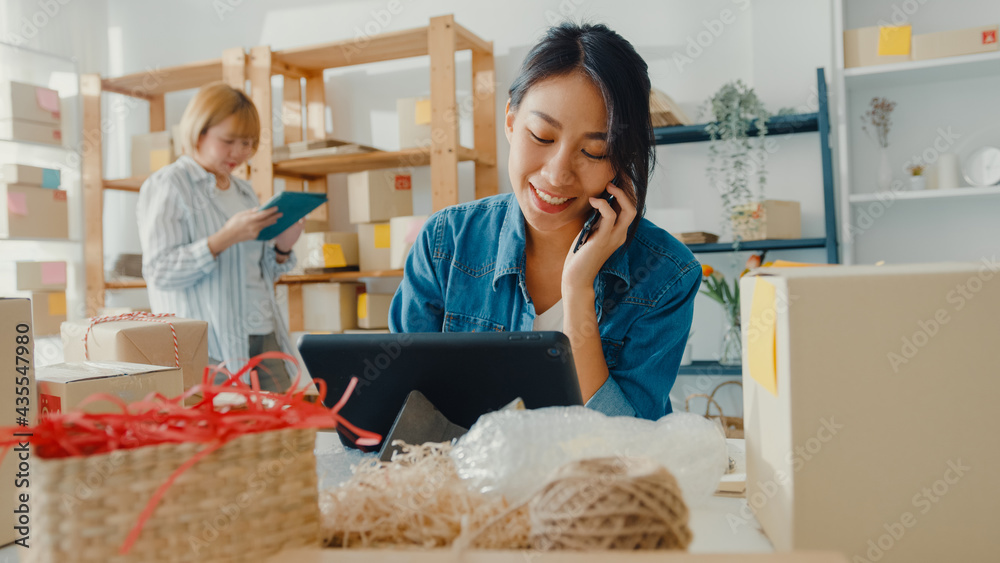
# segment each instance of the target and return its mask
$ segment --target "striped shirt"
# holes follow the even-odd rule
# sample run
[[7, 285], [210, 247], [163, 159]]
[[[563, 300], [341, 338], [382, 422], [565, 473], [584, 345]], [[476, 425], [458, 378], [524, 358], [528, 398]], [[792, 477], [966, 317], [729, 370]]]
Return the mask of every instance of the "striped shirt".
[[[251, 318], [266, 310], [274, 321], [275, 334], [283, 350], [291, 355], [292, 349], [287, 326], [272, 291], [266, 294], [266, 302], [250, 299], [247, 290], [249, 253], [243, 244], [232, 245], [214, 258], [206, 240], [223, 227], [229, 216], [217, 202], [216, 177], [186, 155], [151, 175], [141, 187], [137, 209], [137, 219], [143, 255], [143, 275], [146, 281], [153, 313], [173, 313], [180, 317], [208, 321], [208, 353], [211, 358], [224, 360], [230, 369], [240, 369], [248, 359]], [[294, 254], [284, 263], [278, 264], [273, 246], [267, 243], [258, 264], [267, 287], [272, 287], [278, 277], [295, 266], [296, 259]], [[231, 189], [237, 189], [247, 208], [259, 206], [259, 202], [248, 182], [231, 176]], [[294, 365], [288, 364], [289, 374], [295, 374]]]

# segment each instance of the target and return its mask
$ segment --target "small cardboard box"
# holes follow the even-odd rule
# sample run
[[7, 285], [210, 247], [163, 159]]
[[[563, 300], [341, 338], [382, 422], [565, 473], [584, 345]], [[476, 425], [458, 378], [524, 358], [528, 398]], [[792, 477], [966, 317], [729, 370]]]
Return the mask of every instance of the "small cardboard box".
[[[117, 397], [129, 404], [143, 399], [151, 393], [159, 393], [168, 398], [179, 396], [183, 391], [183, 378], [180, 368], [109, 361], [103, 362], [89, 361], [85, 362], [68, 362], [38, 368], [37, 373], [40, 406], [42, 415], [73, 410], [85, 399], [94, 393], [106, 393]], [[86, 405], [82, 411], [93, 413], [116, 413], [122, 411], [118, 406], [108, 401], [100, 401]]]
[[[172, 367], [176, 366], [173, 337], [171, 324], [177, 334], [177, 347], [184, 390], [202, 382], [204, 370], [208, 363], [207, 340], [208, 322], [199, 320], [171, 317], [156, 319], [163, 322], [132, 320], [102, 322], [94, 325], [87, 336], [86, 349], [84, 339], [90, 325], [90, 319], [62, 323], [61, 332], [65, 360], [69, 362], [96, 361], [112, 361]], [[85, 350], [89, 348], [89, 359]]]
[[402, 269], [405, 265], [406, 259], [411, 248], [418, 236], [421, 229], [428, 219], [427, 215], [414, 216], [394, 217], [390, 219], [390, 269]]
[[358, 225], [359, 261], [361, 271], [391, 270], [391, 227], [389, 222]]
[[60, 325], [67, 320], [67, 308], [66, 293], [62, 291], [53, 291], [51, 292], [32, 292], [31, 297], [34, 323], [33, 329], [36, 336], [47, 336], [60, 334]]
[[353, 224], [360, 224], [387, 221], [392, 217], [412, 215], [412, 178], [410, 174], [392, 170], [373, 170], [349, 174], [348, 179], [349, 221]]
[[0, 238], [42, 238], [65, 239], [69, 237], [67, 191], [55, 190], [17, 184], [0, 184]]
[[20, 291], [64, 291], [67, 286], [67, 267], [66, 262], [16, 262], [16, 288]]
[[397, 100], [397, 110], [399, 125], [399, 149], [416, 148], [430, 148], [432, 135], [431, 124], [431, 106], [429, 98], [406, 98]]
[[[0, 389], [0, 426], [5, 427], [23, 426], [30, 427], [35, 425], [38, 406], [38, 396], [36, 392], [35, 377], [34, 337], [32, 327], [32, 307], [28, 299], [0, 298], [0, 339], [4, 344], [0, 349], [0, 363], [4, 371], [4, 381]], [[28, 493], [27, 488], [17, 488], [15, 484], [19, 461], [16, 450], [10, 450], [0, 464], [0, 544], [8, 544], [18, 537], [14, 529], [16, 515], [14, 511], [21, 503], [17, 501], [17, 493]], [[27, 349], [18, 349], [21, 345]]]
[[364, 329], [386, 329], [389, 325], [389, 311], [393, 295], [389, 294], [376, 294], [367, 292], [358, 295], [357, 302], [357, 307], [358, 327]]
[[733, 221], [734, 234], [744, 241], [748, 241], [772, 239], [796, 239], [801, 238], [801, 218], [800, 203], [795, 201], [767, 200], [734, 208]]
[[356, 283], [314, 283], [302, 285], [303, 313], [303, 326], [306, 331], [321, 331], [338, 333], [348, 329], [357, 328], [357, 295], [364, 285]]
[[313, 268], [346, 268], [359, 266], [358, 236], [357, 232], [315, 232], [302, 234], [294, 247], [300, 269]]
[[993, 52], [998, 50], [998, 33], [1000, 26], [996, 25], [989, 25], [970, 28], [917, 35], [913, 37], [913, 60], [922, 60], [971, 54]]
[[879, 55], [880, 26], [873, 26], [844, 31], [844, 62], [845, 68], [861, 67], [868, 66], [902, 62], [913, 60], [912, 51], [901, 55]]
[[776, 549], [832, 549], [844, 553], [853, 560], [892, 562], [981, 561], [987, 553], [1000, 553], [1000, 535], [995, 533], [996, 467], [1000, 467], [1000, 451], [989, 438], [1000, 388], [996, 348], [1000, 327], [1000, 263], [995, 256], [980, 263], [759, 269], [741, 278], [744, 403], [747, 463], [747, 502]]
[[60, 96], [57, 91], [45, 87], [14, 81], [4, 81], [0, 87], [0, 119], [16, 119], [51, 125], [59, 128], [61, 121]]
[[176, 159], [171, 140], [171, 135], [169, 131], [161, 131], [137, 135], [132, 136], [131, 155], [131, 177], [137, 177], [147, 176], [172, 162]]
[[18, 119], [0, 119], [0, 138], [13, 140], [63, 146], [61, 126], [45, 123], [40, 123]]
[[61, 183], [61, 175], [60, 170], [25, 165], [12, 163], [2, 165], [0, 169], [0, 182], [10, 184], [18, 184], [35, 186], [55, 189], [59, 187]]

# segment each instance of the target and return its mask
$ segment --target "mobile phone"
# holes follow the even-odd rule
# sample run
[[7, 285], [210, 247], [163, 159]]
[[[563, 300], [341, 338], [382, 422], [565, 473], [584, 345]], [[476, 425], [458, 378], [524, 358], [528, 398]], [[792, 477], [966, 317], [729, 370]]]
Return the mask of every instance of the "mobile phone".
[[[595, 208], [585, 223], [578, 238], [577, 242], [572, 251], [576, 253], [579, 249], [587, 240], [592, 232], [596, 229], [599, 224], [601, 217], [599, 210]], [[605, 191], [599, 196], [610, 203], [614, 202], [614, 196], [607, 191]], [[616, 185], [616, 180], [611, 182]]]

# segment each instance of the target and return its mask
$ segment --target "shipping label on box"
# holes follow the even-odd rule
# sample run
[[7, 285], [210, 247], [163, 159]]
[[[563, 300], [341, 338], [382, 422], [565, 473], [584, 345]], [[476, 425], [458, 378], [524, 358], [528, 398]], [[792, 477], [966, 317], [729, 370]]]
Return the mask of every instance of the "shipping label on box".
[[741, 240], [746, 241], [773, 239], [796, 239], [801, 238], [801, 220], [800, 203], [795, 201], [765, 200], [765, 201], [735, 207], [732, 218], [734, 235]]
[[62, 323], [61, 332], [65, 360], [69, 362], [84, 361], [113, 361], [172, 367], [176, 366], [173, 331], [176, 331], [176, 354], [179, 359], [184, 391], [202, 382], [204, 370], [208, 363], [207, 340], [208, 325], [205, 321], [172, 317], [165, 317], [147, 321], [137, 320], [126, 320], [96, 323], [91, 329], [90, 319]]
[[308, 331], [321, 331], [338, 333], [348, 329], [357, 328], [357, 296], [364, 286], [357, 283], [316, 283], [302, 285], [303, 317], [303, 327]]
[[48, 291], [65, 290], [67, 286], [67, 262], [16, 262], [16, 287], [18, 291]]
[[14, 184], [0, 184], [0, 238], [44, 238], [65, 239], [69, 237], [67, 192], [60, 190], [45, 189], [39, 187]]
[[384, 329], [388, 328], [389, 313], [390, 307], [393, 297], [391, 294], [375, 294], [366, 292], [359, 295], [357, 301], [358, 327], [364, 329]]
[[[70, 362], [37, 368], [38, 393], [45, 401], [50, 413], [58, 412], [57, 408], [64, 412], [77, 409], [84, 400], [96, 393], [104, 393], [117, 397], [128, 404], [142, 400], [152, 393], [159, 393], [168, 398], [178, 397], [183, 391], [183, 378], [180, 368], [119, 362], [90, 362]], [[120, 406], [108, 401], [96, 401], [83, 406], [82, 411], [93, 413], [112, 413], [121, 412]]]
[[354, 232], [314, 232], [312, 233], [303, 233], [294, 247], [298, 261], [298, 267], [302, 269], [311, 268], [318, 268], [325, 269], [359, 267], [358, 234]]
[[349, 220], [352, 224], [359, 224], [386, 221], [393, 217], [412, 215], [412, 205], [411, 176], [403, 172], [392, 170], [373, 170], [364, 172], [353, 173], [348, 176]]
[[61, 128], [57, 125], [53, 125], [45, 123], [40, 123], [18, 119], [0, 119], [0, 138], [59, 146], [63, 144]]
[[[957, 264], [757, 269], [741, 279], [744, 405], [747, 461], [747, 497], [761, 526], [777, 550], [834, 549], [857, 559], [893, 562], [971, 561], [1000, 550], [1000, 539], [994, 532], [993, 503], [984, 502], [983, 491], [995, 490], [994, 472], [975, 470], [1000, 466], [1000, 449], [987, 446], [982, 433], [971, 429], [990, 427], [1000, 388], [996, 344], [1000, 329], [1000, 262], [994, 257], [976, 264]], [[923, 493], [930, 489], [941, 502], [933, 502]]]
[[60, 96], [58, 92], [49, 88], [15, 81], [4, 81], [0, 87], [0, 119], [9, 119], [14, 118], [59, 127], [61, 122]]
[[60, 170], [56, 169], [44, 168], [19, 164], [8, 163], [3, 165], [0, 169], [0, 183], [29, 185], [47, 188], [55, 189], [59, 187], [61, 183], [61, 175]]
[[62, 290], [52, 292], [32, 292], [31, 297], [34, 323], [33, 328], [36, 336], [47, 336], [59, 334], [61, 324], [67, 320], [67, 308], [66, 293]]
[[171, 135], [169, 131], [160, 131], [132, 136], [131, 155], [131, 176], [136, 177], [146, 176], [173, 162], [176, 158], [171, 140]]
[[[0, 298], [0, 363], [3, 367], [4, 383], [0, 388], [0, 426], [7, 427], [23, 426], [27, 428], [35, 425], [39, 405], [35, 381], [34, 332], [32, 328], [32, 307], [28, 299], [18, 299]], [[16, 451], [9, 451], [0, 464], [0, 544], [12, 543], [18, 537], [15, 531], [15, 509], [20, 503], [15, 501], [19, 493], [28, 493], [26, 486], [19, 489], [16, 485], [19, 461]]]
[[993, 52], [998, 50], [997, 36], [1000, 25], [990, 25], [963, 29], [916, 35], [913, 40], [913, 60], [919, 60]]
[[358, 225], [359, 262], [361, 271], [375, 271], [391, 269], [391, 227], [389, 222]]
[[406, 259], [423, 226], [428, 219], [427, 215], [414, 216], [394, 217], [390, 219], [390, 269], [402, 269], [405, 265]]
[[[889, 27], [874, 26], [844, 31], [844, 62], [845, 68], [859, 67], [904, 62], [913, 60], [909, 26]], [[901, 54], [887, 54], [889, 53], [903, 53]]]

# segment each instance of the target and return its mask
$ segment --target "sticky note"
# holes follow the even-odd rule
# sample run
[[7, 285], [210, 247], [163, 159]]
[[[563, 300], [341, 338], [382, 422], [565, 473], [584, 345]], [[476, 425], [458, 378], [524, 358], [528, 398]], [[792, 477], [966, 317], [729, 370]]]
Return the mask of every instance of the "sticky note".
[[391, 244], [390, 237], [391, 230], [389, 224], [378, 224], [374, 226], [374, 243], [376, 249], [383, 249], [390, 248]]
[[53, 285], [58, 284], [65, 285], [66, 281], [66, 262], [43, 262], [41, 265], [41, 280], [43, 285]]
[[905, 25], [903, 26], [888, 26], [879, 28], [878, 56], [904, 55], [909, 55], [911, 46], [911, 25]]
[[154, 172], [162, 168], [170, 163], [170, 153], [169, 149], [158, 149], [150, 151], [149, 159], [150, 167], [150, 171]]
[[323, 244], [323, 251], [324, 267], [330, 268], [343, 267], [347, 266], [345, 257], [341, 245], [334, 243], [329, 243], [327, 244]]
[[14, 215], [27, 216], [28, 214], [28, 209], [26, 197], [26, 194], [22, 193], [14, 193], [8, 192], [7, 197], [7, 204], [9, 213]]
[[42, 171], [42, 187], [47, 188], [59, 188], [61, 181], [61, 175], [59, 169], [52, 169], [44, 168]]
[[758, 277], [755, 281], [751, 309], [749, 329], [747, 333], [748, 359], [750, 374], [753, 379], [777, 397], [776, 348], [776, 327], [777, 315], [775, 286], [762, 278]]
[[415, 124], [418, 125], [431, 124], [431, 104], [429, 99], [416, 100], [415, 109]]
[[410, 222], [409, 230], [405, 237], [405, 242], [410, 245], [414, 244], [420, 232], [424, 223], [423, 221], [414, 220]]
[[366, 319], [368, 315], [367, 298], [367, 293], [363, 293], [358, 296], [358, 310], [357, 312], [359, 319]]
[[65, 293], [61, 292], [48, 294], [48, 308], [50, 316], [62, 316], [66, 315], [66, 300]]
[[38, 106], [47, 111], [51, 112], [59, 117], [60, 111], [59, 97], [56, 91], [45, 88], [38, 87], [35, 89], [36, 101]]

